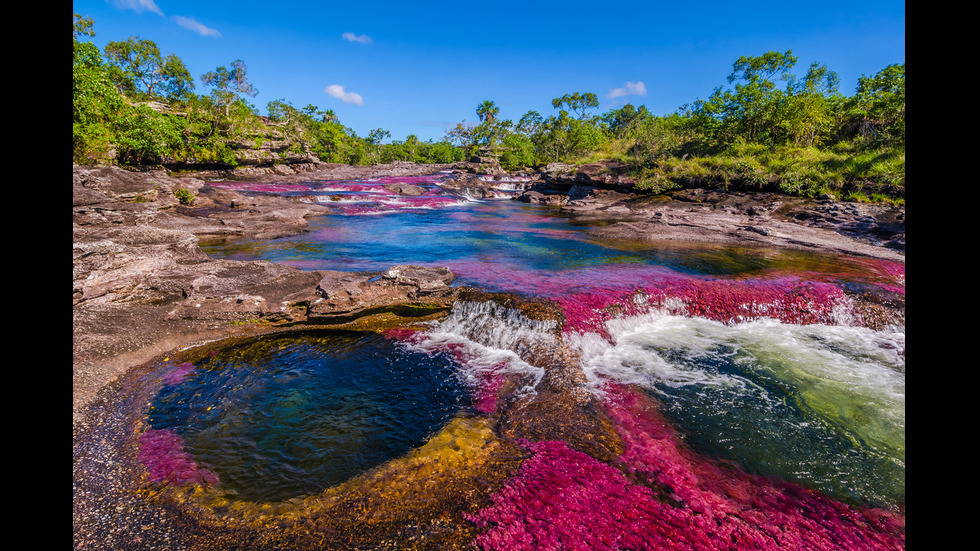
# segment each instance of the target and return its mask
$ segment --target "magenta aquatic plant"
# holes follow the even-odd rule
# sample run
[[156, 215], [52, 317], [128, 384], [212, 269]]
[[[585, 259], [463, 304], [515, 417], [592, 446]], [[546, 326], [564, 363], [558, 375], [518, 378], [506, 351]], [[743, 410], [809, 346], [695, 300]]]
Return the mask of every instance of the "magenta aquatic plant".
[[604, 406], [624, 441], [625, 450], [620, 458], [621, 465], [628, 474], [665, 489], [670, 500], [678, 505], [674, 511], [685, 510], [689, 519], [717, 544], [709, 548], [744, 549], [904, 549], [904, 515], [880, 510], [855, 508], [798, 485], [747, 474], [735, 465], [709, 459], [694, 453], [685, 447], [652, 398], [625, 387], [611, 385], [606, 388]]
[[395, 195], [395, 192], [384, 188], [381, 184], [375, 183], [349, 182], [332, 182], [330, 183], [325, 183], [315, 188], [319, 192], [337, 192], [360, 193], [390, 195]]
[[658, 506], [652, 490], [629, 482], [620, 471], [568, 446], [563, 442], [554, 441], [523, 444], [533, 454], [522, 465], [518, 474], [492, 497], [492, 504], [467, 518], [484, 530], [474, 542], [478, 548], [487, 550], [558, 549], [636, 549], [649, 548], [653, 541], [650, 537], [654, 517], [650, 513]]
[[599, 550], [774, 550], [904, 549], [904, 516], [876, 510], [858, 510], [801, 487], [746, 474], [733, 465], [721, 464], [686, 451], [669, 425], [650, 405], [625, 389], [611, 389], [606, 407], [624, 440], [625, 450], [615, 465], [604, 463], [559, 441], [523, 442], [530, 455], [514, 478], [492, 497], [492, 504], [466, 518], [481, 529], [473, 545], [482, 550], [549, 550], [566, 549]]
[[841, 311], [848, 308], [848, 299], [842, 290], [834, 284], [807, 280], [792, 276], [746, 279], [712, 279], [676, 274], [658, 278], [628, 289], [598, 289], [594, 292], [573, 294], [557, 298], [566, 313], [565, 331], [593, 332], [604, 334], [604, 324], [609, 318], [627, 315], [639, 315], [655, 309], [666, 310], [673, 314], [701, 317], [725, 323], [733, 323], [762, 318], [770, 318], [793, 324], [838, 323]]
[[315, 190], [315, 186], [308, 183], [290, 184], [258, 183], [252, 182], [211, 182], [209, 186], [238, 191], [265, 193], [273, 194], [303, 192], [311, 192]]
[[163, 383], [170, 385], [175, 385], [184, 381], [190, 373], [192, 373], [197, 367], [191, 362], [185, 362], [175, 366], [172, 370], [163, 375]]
[[214, 472], [199, 466], [183, 448], [183, 438], [178, 434], [170, 430], [150, 429], [140, 436], [139, 443], [140, 450], [138, 456], [149, 472], [149, 477], [152, 482], [160, 482], [165, 481], [179, 486], [187, 484], [212, 485], [218, 484], [218, 477]]
[[402, 196], [392, 195], [363, 202], [342, 202], [330, 203], [331, 207], [336, 213], [349, 216], [380, 214], [385, 214], [407, 209], [434, 209], [457, 205], [466, 201], [452, 196], [429, 194], [424, 194], [417, 196]]

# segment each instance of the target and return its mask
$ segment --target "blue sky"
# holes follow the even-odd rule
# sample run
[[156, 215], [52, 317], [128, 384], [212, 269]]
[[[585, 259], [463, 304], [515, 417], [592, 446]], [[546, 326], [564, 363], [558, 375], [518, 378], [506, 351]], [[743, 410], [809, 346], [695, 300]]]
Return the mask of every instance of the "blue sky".
[[283, 98], [298, 108], [310, 104], [336, 112], [341, 122], [363, 137], [374, 127], [389, 130], [394, 141], [415, 133], [421, 140], [441, 140], [446, 130], [459, 121], [477, 122], [476, 106], [490, 99], [500, 108], [500, 117], [516, 121], [529, 110], [553, 115], [552, 99], [573, 92], [594, 92], [600, 99], [599, 114], [627, 103], [645, 106], [655, 114], [668, 114], [687, 103], [706, 98], [725, 81], [737, 57], [791, 49], [798, 58], [799, 74], [815, 61], [839, 73], [842, 93], [852, 94], [860, 76], [874, 74], [889, 64], [905, 62], [905, 1], [698, 1], [501, 1], [497, 2], [356, 0], [352, 1], [294, 1], [74, 0], [73, 12], [94, 19], [97, 46], [134, 36], [155, 41], [163, 54], [178, 54], [195, 77], [198, 93], [207, 93], [199, 75], [240, 58], [246, 63], [249, 79], [261, 93], [250, 101], [265, 115], [267, 102]]

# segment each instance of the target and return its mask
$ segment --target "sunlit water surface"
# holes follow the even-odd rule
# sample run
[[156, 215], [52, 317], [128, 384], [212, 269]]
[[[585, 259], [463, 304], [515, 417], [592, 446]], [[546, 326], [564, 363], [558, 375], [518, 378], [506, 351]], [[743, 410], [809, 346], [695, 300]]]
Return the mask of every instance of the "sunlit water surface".
[[[799, 324], [756, 316], [720, 320], [680, 314], [667, 308], [650, 308], [640, 315], [626, 315], [566, 332], [564, 341], [579, 352], [591, 389], [601, 396], [605, 381], [637, 385], [655, 397], [697, 450], [736, 462], [750, 472], [799, 482], [850, 502], [877, 505], [905, 503], [905, 357], [904, 324], [877, 332], [842, 321]], [[445, 200], [438, 206], [401, 203], [313, 219], [309, 233], [281, 240], [204, 244], [207, 253], [219, 258], [272, 260], [307, 269], [374, 271], [398, 264], [447, 266], [459, 277], [456, 283], [565, 301], [608, 296], [642, 286], [735, 282], [745, 290], [790, 281], [791, 294], [815, 281], [830, 288], [904, 294], [904, 265], [900, 269], [851, 258], [744, 247], [653, 244], [597, 239], [586, 232], [602, 222], [580, 222], [543, 207], [528, 206], [505, 198], [475, 201]], [[201, 387], [221, 385], [233, 395], [216, 420], [205, 423], [204, 402], [168, 413], [167, 423], [193, 426], [189, 440], [203, 459], [211, 446], [205, 435], [247, 428], [253, 440], [235, 459], [213, 457], [213, 461], [251, 467], [256, 455], [279, 454], [294, 444], [276, 444], [276, 451], [262, 451], [266, 424], [311, 414], [319, 438], [352, 453], [371, 430], [360, 418], [420, 414], [401, 410], [384, 398], [404, 384], [401, 379], [384, 380], [369, 360], [317, 375], [293, 374], [293, 367], [267, 365], [271, 357], [258, 363], [230, 358], [200, 370]], [[328, 470], [312, 485], [297, 481], [297, 492], [338, 481], [354, 472], [315, 458], [297, 462], [296, 471]], [[460, 395], [440, 382], [420, 388], [439, 396], [430, 428], [460, 404]], [[479, 328], [467, 327], [457, 314], [432, 332], [440, 339], [477, 342]], [[331, 391], [313, 399], [296, 379], [308, 376], [337, 381]], [[417, 381], [445, 368], [413, 357], [401, 362]], [[482, 364], [531, 369], [517, 357], [502, 362], [492, 342], [476, 343], [490, 359]], [[423, 438], [428, 428], [396, 443], [380, 438], [372, 445], [402, 449]], [[313, 347], [292, 351], [286, 364], [305, 363], [304, 356], [323, 357], [326, 353]], [[195, 403], [196, 386], [167, 399]], [[309, 451], [297, 449], [289, 451], [302, 459]], [[366, 389], [384, 382], [384, 391]], [[230, 465], [224, 478], [236, 478]]]
[[377, 334], [331, 333], [267, 338], [229, 348], [171, 379], [153, 402], [148, 421], [153, 430], [178, 434], [184, 451], [212, 472], [228, 496], [251, 501], [275, 501], [314, 494], [393, 459], [424, 443], [468, 403], [468, 396], [449, 358], [419, 353]]

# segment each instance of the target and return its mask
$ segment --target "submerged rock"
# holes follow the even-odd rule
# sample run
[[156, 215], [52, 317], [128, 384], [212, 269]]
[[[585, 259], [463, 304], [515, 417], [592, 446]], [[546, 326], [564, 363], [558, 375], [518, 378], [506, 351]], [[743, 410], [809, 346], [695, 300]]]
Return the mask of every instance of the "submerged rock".
[[[197, 245], [202, 236], [256, 236], [303, 231], [305, 214], [317, 209], [281, 198], [269, 201], [209, 185], [200, 180], [76, 168], [73, 204], [73, 427], [77, 436], [73, 465], [75, 546], [185, 547], [198, 549], [409, 548], [462, 549], [476, 542], [484, 548], [539, 548], [557, 540], [600, 546], [609, 541], [629, 542], [632, 547], [690, 541], [702, 547], [718, 547], [741, 538], [774, 549], [800, 535], [828, 547], [845, 537], [880, 543], [879, 548], [904, 548], [904, 528], [883, 517], [866, 516], [797, 488], [785, 488], [691, 456], [649, 396], [613, 388], [604, 402], [589, 390], [578, 350], [564, 340], [569, 331], [641, 305], [636, 292], [615, 303], [609, 290], [571, 297], [564, 302], [452, 287], [456, 276], [447, 268], [402, 264], [377, 272], [305, 271], [281, 264], [209, 259]], [[190, 489], [146, 483], [146, 470], [156, 464], [140, 459], [131, 436], [144, 429], [142, 413], [130, 423], [107, 396], [103, 424], [83, 424], [78, 415], [113, 379], [131, 368], [206, 339], [259, 335], [314, 325], [335, 327], [370, 316], [438, 311], [452, 306], [468, 322], [475, 349], [494, 351], [473, 360], [474, 379], [487, 383], [475, 412], [455, 417], [421, 447], [371, 471], [314, 495], [278, 503], [228, 502], [209, 493], [207, 473], [199, 473], [205, 485]], [[711, 205], [634, 202], [619, 221], [596, 230], [595, 235], [629, 238], [752, 241], [842, 250], [854, 240], [831, 229], [780, 218], [782, 205], [769, 201], [739, 202], [731, 197]], [[624, 205], [624, 192], [569, 180], [565, 200], [583, 209]], [[753, 289], [711, 282], [696, 287], [681, 279], [677, 288], [698, 299], [717, 297], [715, 312], [745, 310], [732, 296], [745, 297]], [[819, 293], [787, 292], [801, 312], [812, 313]], [[459, 341], [445, 340], [432, 346], [462, 362], [467, 350]], [[179, 451], [170, 440], [149, 431], [164, 448], [156, 456], [173, 460]], [[196, 204], [182, 206], [172, 191], [179, 188], [196, 195]], [[847, 219], [856, 231], [873, 226], [857, 212]], [[180, 362], [172, 360], [170, 375], [187, 375]], [[124, 399], [137, 409], [150, 402], [138, 396]], [[865, 244], [864, 253], [883, 257], [879, 248]], [[527, 363], [509, 373], [506, 363]], [[643, 290], [650, 303], [657, 288]], [[663, 303], [679, 295], [664, 293]], [[605, 207], [607, 215], [624, 212]]]

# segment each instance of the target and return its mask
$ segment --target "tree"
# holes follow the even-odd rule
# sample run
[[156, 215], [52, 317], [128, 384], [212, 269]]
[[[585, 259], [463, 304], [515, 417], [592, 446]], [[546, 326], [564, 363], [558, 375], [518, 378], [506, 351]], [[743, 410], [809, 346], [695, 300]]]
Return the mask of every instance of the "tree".
[[516, 128], [517, 131], [531, 137], [539, 133], [543, 125], [544, 120], [541, 114], [536, 111], [532, 110], [525, 113], [518, 122]]
[[391, 137], [390, 131], [381, 128], [377, 128], [370, 131], [366, 140], [369, 143], [373, 145], [378, 145], [382, 144], [384, 140]]
[[798, 61], [797, 57], [792, 54], [792, 49], [783, 53], [772, 51], [767, 52], [759, 56], [741, 56], [733, 65], [733, 71], [727, 79], [730, 84], [739, 81], [746, 83], [766, 83], [766, 87], [773, 88], [772, 79], [776, 74], [780, 74], [780, 80], [787, 80], [792, 77], [790, 71]]
[[783, 53], [771, 51], [759, 56], [741, 56], [733, 65], [733, 71], [728, 77], [729, 84], [735, 84], [734, 88], [726, 90], [716, 89], [707, 101], [696, 101], [692, 117], [699, 123], [700, 129], [710, 138], [726, 144], [740, 138], [753, 142], [773, 144], [785, 139], [787, 129], [783, 123], [787, 106], [787, 92], [779, 88], [773, 79], [790, 80], [792, 76], [790, 72], [798, 60], [790, 49]]
[[457, 147], [469, 150], [475, 145], [474, 129], [474, 125], [467, 123], [465, 120], [457, 123], [454, 127], [446, 131], [444, 135], [444, 141], [448, 142]]
[[371, 148], [373, 151], [375, 161], [379, 161], [382, 153], [382, 145], [385, 140], [391, 137], [390, 131], [381, 128], [377, 128], [370, 131], [365, 141]]
[[611, 110], [602, 116], [601, 120], [613, 137], [621, 139], [626, 137], [637, 129], [635, 128], [650, 114], [644, 105], [638, 109], [629, 103], [620, 108]]
[[839, 78], [836, 72], [829, 70], [826, 66], [813, 62], [802, 80], [790, 77], [787, 89], [787, 106], [783, 123], [790, 138], [798, 145], [812, 146], [831, 132], [835, 124], [835, 115], [837, 111]]
[[493, 101], [486, 100], [477, 106], [476, 112], [481, 121], [481, 123], [473, 128], [471, 135], [475, 142], [489, 147], [494, 152], [502, 137], [512, 125], [511, 121], [498, 119], [499, 109]]
[[859, 78], [856, 94], [851, 101], [851, 116], [859, 121], [861, 125], [874, 135], [878, 141], [905, 143], [905, 98], [906, 94], [905, 77], [905, 63], [889, 65], [873, 76], [863, 76]]
[[90, 67], [97, 67], [102, 65], [102, 57], [97, 47], [90, 42], [80, 42], [79, 37], [95, 37], [94, 22], [91, 18], [85, 18], [78, 14], [73, 14], [73, 65], [84, 65]]
[[213, 88], [212, 94], [219, 105], [224, 105], [226, 117], [229, 113], [230, 105], [240, 99], [240, 94], [252, 97], [257, 96], [258, 90], [247, 80], [247, 69], [242, 59], [232, 62], [230, 70], [222, 66], [201, 76], [201, 80], [205, 85]]
[[95, 37], [94, 26], [94, 20], [91, 18], [84, 17], [77, 13], [73, 13], [73, 43], [77, 45], [79, 36]]
[[553, 107], [559, 109], [564, 106], [578, 115], [579, 120], [583, 120], [586, 116], [587, 109], [598, 108], [599, 102], [596, 94], [590, 92], [586, 93], [580, 93], [576, 92], [571, 94], [566, 94], [561, 97], [552, 99]]
[[79, 37], [95, 37], [92, 20], [73, 13], [73, 159], [79, 162], [103, 161], [111, 149], [115, 131], [114, 122], [117, 115], [125, 106], [123, 99], [113, 84], [97, 47], [89, 41], [79, 41]]
[[476, 112], [481, 122], [489, 122], [494, 120], [499, 113], [499, 109], [493, 101], [486, 100], [477, 106]]
[[112, 69], [113, 80], [122, 92], [134, 95], [143, 95], [149, 98], [164, 97], [171, 100], [185, 99], [194, 87], [193, 79], [183, 61], [173, 53], [163, 57], [156, 43], [134, 36], [125, 41], [114, 41], [107, 44], [105, 50], [106, 57]]

